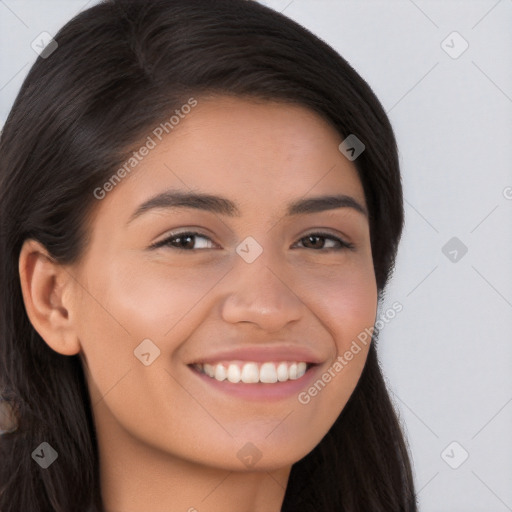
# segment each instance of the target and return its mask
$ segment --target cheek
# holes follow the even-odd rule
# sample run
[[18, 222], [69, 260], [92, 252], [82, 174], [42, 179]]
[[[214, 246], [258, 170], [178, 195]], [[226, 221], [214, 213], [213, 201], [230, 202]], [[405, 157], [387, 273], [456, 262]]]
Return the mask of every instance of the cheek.
[[[126, 349], [127, 343], [132, 351], [143, 338], [170, 341], [169, 331], [192, 316], [200, 303], [208, 303], [208, 293], [215, 295], [215, 287], [231, 268], [229, 262], [214, 264], [169, 263], [164, 256], [158, 261], [146, 261], [133, 257], [103, 258], [101, 264], [92, 262], [88, 266], [87, 291], [80, 315], [81, 323], [93, 340], [108, 337], [108, 346], [102, 345], [102, 350]], [[347, 264], [329, 265], [301, 260], [290, 262], [285, 277], [290, 283], [290, 287], [333, 336], [338, 353], [344, 351], [352, 338], [374, 324], [377, 306], [377, 291], [371, 258], [360, 256], [347, 260]]]
[[226, 269], [215, 271], [199, 266], [171, 266], [165, 263], [145, 262], [138, 258], [103, 257], [101, 262], [90, 261], [84, 270], [87, 277], [83, 279], [87, 291], [82, 294], [82, 301], [77, 316], [79, 336], [92, 378], [102, 394], [118, 381], [132, 368], [138, 369], [142, 366], [133, 353], [143, 340], [150, 339], [161, 352], [162, 357], [157, 357], [150, 367], [158, 368], [168, 363], [168, 354], [173, 352], [195, 327], [197, 311]]
[[[140, 258], [127, 259], [105, 267], [96, 276], [98, 300], [132, 336], [133, 341], [143, 337], [161, 339], [178, 323], [185, 319], [189, 313], [208, 293], [219, 279], [220, 273], [198, 266], [183, 266], [166, 264], [164, 260], [158, 262], [150, 261], [146, 262]], [[111, 316], [108, 321], [113, 322]]]
[[329, 332], [333, 340], [332, 357], [323, 368], [319, 379], [301, 398], [300, 402], [316, 408], [320, 423], [325, 424], [333, 423], [350, 397], [358, 382], [365, 364], [371, 340], [371, 336], [377, 313], [378, 297], [373, 267], [371, 262], [365, 262], [322, 275], [310, 273], [308, 278], [302, 280], [305, 291], [302, 297], [307, 297], [307, 305]]
[[328, 328], [335, 342], [338, 352], [344, 351], [358, 334], [373, 326], [376, 318], [378, 297], [374, 272], [371, 259], [360, 258], [349, 265], [328, 269], [320, 269], [313, 272], [301, 272], [300, 280], [303, 292], [301, 297], [308, 306], [318, 317], [322, 324]]

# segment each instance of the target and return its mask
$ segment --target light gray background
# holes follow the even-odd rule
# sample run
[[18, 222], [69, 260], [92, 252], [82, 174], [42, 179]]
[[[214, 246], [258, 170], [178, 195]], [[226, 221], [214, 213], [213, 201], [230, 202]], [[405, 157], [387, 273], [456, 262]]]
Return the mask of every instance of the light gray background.
[[[421, 512], [512, 512], [512, 71], [512, 0], [468, 0], [464, 1], [402, 0], [375, 1], [339, 0], [270, 0], [262, 2], [298, 21], [334, 47], [368, 81], [387, 111], [397, 135], [402, 168], [407, 223], [394, 274], [381, 313], [398, 300], [404, 309], [383, 327], [379, 345], [383, 369], [409, 439]], [[81, 0], [0, 0], [0, 127], [4, 122], [17, 92], [36, 55], [30, 44], [44, 30], [52, 35], [77, 12], [97, 2]], [[442, 248], [454, 236], [468, 249], [461, 258], [461, 251], [444, 254]], [[456, 30], [470, 47], [454, 59], [444, 49], [456, 56], [465, 43], [457, 36], [446, 37]], [[470, 456], [460, 465], [466, 451]]]

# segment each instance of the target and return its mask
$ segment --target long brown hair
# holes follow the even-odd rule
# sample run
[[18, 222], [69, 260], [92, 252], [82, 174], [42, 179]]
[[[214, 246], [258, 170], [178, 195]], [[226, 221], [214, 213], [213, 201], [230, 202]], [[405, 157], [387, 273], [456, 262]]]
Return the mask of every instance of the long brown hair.
[[[151, 129], [194, 95], [220, 93], [297, 103], [308, 107], [328, 121], [344, 138], [353, 133], [367, 146], [355, 162], [370, 214], [370, 235], [379, 302], [393, 269], [404, 220], [402, 191], [397, 148], [391, 124], [371, 88], [335, 50], [310, 32], [283, 15], [250, 0], [108, 0], [78, 14], [55, 35], [58, 46], [51, 54], [39, 57], [25, 79], [6, 122], [0, 141], [0, 390], [17, 417], [18, 429], [0, 436], [0, 512], [70, 512], [102, 511], [96, 439], [87, 385], [79, 356], [64, 356], [52, 351], [32, 326], [25, 311], [18, 272], [19, 253], [25, 238], [37, 239], [62, 264], [77, 262], [88, 242], [88, 221], [97, 202], [92, 192], [103, 185]], [[333, 511], [354, 512], [417, 512], [413, 480], [406, 442], [379, 367], [375, 334], [362, 375], [352, 396], [332, 428], [313, 451], [293, 465], [283, 505], [283, 512]], [[33, 462], [31, 453], [45, 440], [59, 453], [59, 461], [46, 471]]]

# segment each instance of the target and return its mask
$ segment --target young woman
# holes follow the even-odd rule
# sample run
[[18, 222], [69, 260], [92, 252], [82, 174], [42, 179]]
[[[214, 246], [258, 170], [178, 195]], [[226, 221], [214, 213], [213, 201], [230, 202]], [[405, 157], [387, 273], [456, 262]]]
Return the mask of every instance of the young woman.
[[249, 0], [109, 0], [80, 13], [55, 36], [56, 43], [31, 68], [7, 120], [0, 141], [0, 351], [3, 433], [0, 437], [0, 511], [197, 512], [417, 511], [408, 448], [379, 367], [374, 327], [379, 303], [393, 268], [403, 224], [402, 190], [395, 138], [383, 108], [367, 84], [333, 49], [289, 18]]

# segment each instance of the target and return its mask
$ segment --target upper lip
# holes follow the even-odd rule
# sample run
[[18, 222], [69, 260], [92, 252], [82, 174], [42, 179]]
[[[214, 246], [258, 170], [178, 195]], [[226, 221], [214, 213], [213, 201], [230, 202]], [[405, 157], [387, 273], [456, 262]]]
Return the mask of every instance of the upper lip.
[[323, 360], [309, 349], [304, 347], [292, 346], [277, 346], [264, 346], [242, 347], [215, 353], [216, 354], [206, 355], [194, 360], [189, 364], [202, 364], [200, 363], [215, 364], [224, 361], [235, 361], [235, 360], [259, 362], [278, 361], [303, 362], [315, 364], [321, 363]]

